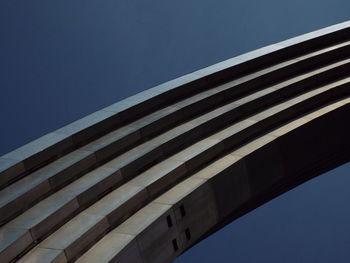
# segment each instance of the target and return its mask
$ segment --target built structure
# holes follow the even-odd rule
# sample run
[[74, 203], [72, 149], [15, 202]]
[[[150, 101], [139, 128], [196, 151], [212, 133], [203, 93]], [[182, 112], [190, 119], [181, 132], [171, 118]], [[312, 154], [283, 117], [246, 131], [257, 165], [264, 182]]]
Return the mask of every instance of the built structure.
[[346, 22], [256, 50], [175, 79], [114, 104], [60, 129], [46, 135], [0, 158], [0, 263], [12, 261], [29, 262], [141, 262], [145, 263], [170, 262], [183, 252], [210, 234], [260, 205], [308, 180], [348, 161], [350, 149], [350, 22]]

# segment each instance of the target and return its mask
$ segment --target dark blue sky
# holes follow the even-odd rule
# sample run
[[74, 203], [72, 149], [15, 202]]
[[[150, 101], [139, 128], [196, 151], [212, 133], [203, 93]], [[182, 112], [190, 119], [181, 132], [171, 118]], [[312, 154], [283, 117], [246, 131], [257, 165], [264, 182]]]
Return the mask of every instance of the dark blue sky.
[[[56, 1], [38, 0], [26, 1], [0, 0], [0, 121], [1, 125], [0, 154], [5, 153], [49, 132], [119, 100], [173, 78], [245, 52], [307, 32], [350, 19], [350, 0], [296, 0], [292, 1], [274, 0], [237, 1], [231, 0], [184, 0], [172, 1], [162, 0], [144, 1], [122, 0], [64, 0]], [[288, 193], [238, 220], [189, 251], [178, 262], [216, 262], [349, 262], [350, 256], [350, 211], [348, 207], [350, 179], [346, 175], [350, 169], [345, 167], [316, 179]]]

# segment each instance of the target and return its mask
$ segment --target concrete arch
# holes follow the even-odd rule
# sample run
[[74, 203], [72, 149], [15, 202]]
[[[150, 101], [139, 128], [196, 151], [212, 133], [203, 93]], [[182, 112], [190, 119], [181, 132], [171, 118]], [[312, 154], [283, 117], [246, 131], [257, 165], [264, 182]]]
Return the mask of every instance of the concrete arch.
[[346, 121], [350, 115], [350, 22], [345, 22], [260, 49], [189, 74], [148, 90], [105, 108], [5, 155], [0, 158], [0, 219], [1, 225], [0, 262], [7, 262], [18, 259], [23, 262], [169, 262], [194, 244], [236, 218], [280, 194], [312, 178], [349, 160], [349, 126]]

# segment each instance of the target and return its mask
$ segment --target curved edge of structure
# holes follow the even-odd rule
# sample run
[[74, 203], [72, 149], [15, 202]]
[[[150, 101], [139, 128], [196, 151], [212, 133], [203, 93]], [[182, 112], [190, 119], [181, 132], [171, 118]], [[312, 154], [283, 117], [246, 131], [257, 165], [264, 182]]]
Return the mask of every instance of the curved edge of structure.
[[[350, 126], [344, 124], [344, 119], [350, 115], [350, 103], [348, 98], [347, 100], [329, 105], [320, 110], [308, 114], [272, 131], [261, 137], [248, 143], [239, 149], [212, 163], [175, 186], [141, 209], [127, 220], [106, 235], [89, 250], [79, 258], [77, 262], [91, 263], [96, 261], [107, 262], [170, 262], [204, 238], [246, 213], [267, 202], [277, 196], [317, 176], [350, 160], [350, 140], [345, 140], [350, 132]], [[323, 129], [323, 133], [318, 133], [319, 129]], [[262, 178], [262, 174], [270, 176]]]
[[272, 64], [295, 53], [299, 54], [305, 52], [316, 43], [321, 44], [328, 44], [336, 42], [342, 39], [344, 35], [350, 32], [350, 20], [342, 23], [328, 27], [268, 46], [224, 61], [188, 74], [154, 87], [118, 102], [91, 114], [64, 127], [43, 136], [19, 148], [0, 157], [0, 186], [6, 186], [7, 183], [32, 171], [59, 157], [120, 126], [164, 106], [163, 101], [175, 101], [185, 94], [189, 94], [197, 90], [205, 90], [208, 86], [220, 83], [226, 80], [228, 76], [239, 75], [249, 70], [262, 68], [268, 64]]
[[[47, 135], [5, 156], [1, 161], [14, 161], [0, 176], [0, 260], [6, 262], [17, 260], [21, 262], [74, 262], [111, 262], [117, 259], [123, 262], [168, 262], [214, 231], [279, 194], [349, 159], [349, 126], [345, 124], [350, 114], [350, 23], [346, 23], [311, 33], [260, 49], [171, 81], [112, 105]], [[11, 154], [25, 159], [20, 161], [10, 158]]]

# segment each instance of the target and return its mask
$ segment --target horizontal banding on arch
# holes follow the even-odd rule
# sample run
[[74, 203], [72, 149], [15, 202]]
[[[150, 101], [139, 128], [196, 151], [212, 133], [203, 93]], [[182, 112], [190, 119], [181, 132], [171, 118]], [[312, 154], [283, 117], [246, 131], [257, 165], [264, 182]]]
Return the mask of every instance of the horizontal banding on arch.
[[328, 47], [349, 39], [350, 22], [346, 22], [332, 26], [262, 48], [197, 71], [170, 81], [123, 100], [63, 127], [0, 157], [0, 186], [5, 186], [12, 181], [33, 171], [71, 151], [113, 130], [166, 106], [165, 101], [174, 101], [207, 89], [221, 82], [226, 82], [234, 76], [239, 76], [265, 68], [280, 62], [324, 47]]
[[[304, 182], [349, 160], [349, 151], [350, 141], [346, 140], [350, 131], [350, 127], [343, 123], [345, 117], [350, 116], [350, 99], [346, 99], [293, 121], [268, 133], [263, 136], [244, 145], [238, 149], [224, 156], [177, 185], [141, 209], [126, 221], [105, 236], [78, 260], [78, 262], [95, 262], [97, 254], [101, 262], [126, 262], [131, 259], [137, 262], [141, 262], [141, 258], [147, 262], [167, 262], [194, 245], [204, 237], [240, 216], [248, 212], [278, 195]], [[174, 227], [166, 227], [166, 217], [171, 218], [176, 222]], [[173, 240], [176, 240], [179, 249], [173, 250]], [[327, 127], [325, 132], [319, 133], [323, 127]], [[184, 215], [183, 208], [187, 211]]]
[[[13, 161], [6, 164], [0, 179], [0, 235], [4, 238], [0, 248], [0, 261], [5, 262], [18, 258], [23, 262], [32, 261], [115, 261], [168, 262], [207, 235], [260, 204], [318, 174], [345, 161], [348, 142], [340, 144], [337, 140], [345, 137], [344, 131], [328, 129], [316, 136], [311, 134], [326, 122], [337, 128], [349, 112], [348, 107], [350, 91], [350, 50], [349, 21], [342, 24], [266, 47], [195, 72], [110, 106], [11, 153], [4, 159]], [[331, 153], [312, 145], [334, 135], [327, 145]], [[309, 149], [298, 155], [298, 147], [309, 144]], [[194, 224], [198, 218], [203, 218], [200, 224]], [[315, 154], [314, 162], [307, 159]]]
[[[81, 218], [86, 218], [86, 214], [101, 214], [107, 217], [108, 222], [111, 227], [116, 225], [145, 203], [150, 201], [159, 193], [165, 190], [180, 178], [189, 174], [194, 170], [229, 149], [258, 134], [268, 130], [282, 122], [299, 115], [309, 108], [332, 99], [334, 92], [338, 96], [344, 96], [348, 90], [349, 85], [346, 79], [315, 90], [277, 105], [264, 111], [252, 116], [247, 120], [232, 125], [191, 146], [178, 154], [176, 154], [154, 166], [134, 179], [118, 188], [97, 202], [91, 207], [85, 210], [83, 215], [78, 216], [70, 223], [73, 224]], [[27, 227], [31, 232], [34, 241], [41, 238], [61, 224], [59, 220], [64, 220], [85, 207], [93, 197], [98, 198], [98, 194], [109, 185], [118, 186], [117, 181], [120, 175], [114, 173], [119, 170], [107, 166], [99, 168], [90, 173], [40, 202], [4, 226], [2, 230], [19, 227]], [[95, 178], [85, 191], [81, 191], [79, 186], [87, 181], [89, 177]], [[42, 209], [53, 200], [58, 201], [60, 205], [55, 208]], [[116, 199], [120, 200], [108, 210], [105, 204]], [[65, 217], [61, 218], [54, 216], [61, 211], [65, 211]], [[76, 232], [81, 227], [85, 229], [83, 233], [90, 230], [85, 225], [75, 227]], [[71, 194], [75, 192], [79, 193], [76, 201]], [[134, 189], [135, 193], [127, 194], [128, 189]], [[100, 182], [96, 179], [101, 176], [104, 180]], [[111, 163], [120, 162], [118, 158]], [[49, 218], [52, 224], [46, 223]], [[275, 113], [269, 117], [271, 111]], [[74, 206], [68, 210], [67, 206]], [[12, 246], [17, 246], [15, 241]], [[65, 198], [61, 198], [65, 195], [69, 195]], [[28, 217], [32, 219], [28, 223]], [[152, 178], [153, 173], [157, 175]], [[33, 215], [37, 216], [33, 220]]]

